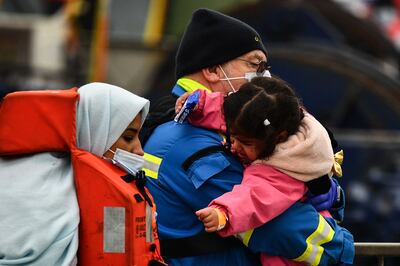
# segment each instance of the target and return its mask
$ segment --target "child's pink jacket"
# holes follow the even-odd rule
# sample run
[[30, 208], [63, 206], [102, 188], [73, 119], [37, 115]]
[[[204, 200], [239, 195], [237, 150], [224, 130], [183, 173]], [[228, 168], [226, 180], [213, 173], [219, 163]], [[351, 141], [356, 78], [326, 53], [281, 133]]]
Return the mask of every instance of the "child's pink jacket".
[[218, 233], [223, 236], [227, 236], [246, 231], [260, 226], [271, 220], [282, 213], [297, 201], [301, 199], [307, 190], [304, 182], [295, 179], [265, 164], [250, 164], [244, 171], [242, 183], [234, 186], [232, 191], [226, 193], [212, 201], [209, 206], [218, 208], [224, 212], [227, 216], [228, 220], [227, 226]]

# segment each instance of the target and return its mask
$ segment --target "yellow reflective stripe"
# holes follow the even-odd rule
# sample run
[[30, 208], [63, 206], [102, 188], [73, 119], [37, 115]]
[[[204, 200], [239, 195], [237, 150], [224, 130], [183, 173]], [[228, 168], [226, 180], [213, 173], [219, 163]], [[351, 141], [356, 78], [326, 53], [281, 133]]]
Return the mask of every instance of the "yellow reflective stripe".
[[318, 265], [321, 259], [324, 249], [321, 245], [332, 240], [334, 235], [334, 231], [326, 221], [320, 214], [319, 217], [319, 223], [317, 228], [306, 240], [307, 245], [306, 249], [301, 256], [300, 256], [292, 260], [303, 262], [307, 262], [308, 264], [313, 266]]
[[239, 233], [235, 236], [240, 239], [244, 244], [244, 245], [248, 247], [249, 241], [253, 233], [254, 229], [250, 229], [252, 230], [245, 231], [247, 232]]
[[150, 169], [144, 167], [143, 169], [145, 172], [146, 176], [148, 176], [154, 179], [158, 179], [158, 172], [153, 172], [155, 171], [149, 170]]
[[148, 153], [144, 153], [144, 159], [147, 161], [154, 163], [158, 165], [160, 165], [162, 161], [162, 159], [153, 155]]
[[224, 134], [220, 133], [218, 133], [223, 140], [224, 145], [226, 142], [226, 136]]
[[152, 178], [157, 179], [158, 177], [158, 173], [159, 167], [162, 161], [162, 159], [148, 153], [144, 153], [145, 164], [144, 165], [143, 170], [145, 171], [146, 175]]
[[212, 91], [200, 83], [188, 78], [180, 78], [179, 80], [178, 78], [177, 84], [180, 86], [185, 90], [190, 93], [194, 92], [195, 90], [200, 89], [210, 92]]

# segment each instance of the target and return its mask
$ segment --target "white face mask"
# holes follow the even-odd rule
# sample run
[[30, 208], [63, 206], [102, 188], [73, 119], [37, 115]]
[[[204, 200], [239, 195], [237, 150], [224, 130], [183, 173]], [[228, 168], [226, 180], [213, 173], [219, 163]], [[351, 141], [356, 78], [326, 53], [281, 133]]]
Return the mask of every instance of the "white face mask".
[[108, 160], [110, 160], [116, 165], [127, 172], [128, 173], [135, 176], [137, 172], [143, 168], [145, 162], [144, 157], [127, 151], [117, 148], [115, 152], [109, 149], [109, 151], [113, 153], [113, 158]]
[[259, 73], [261, 72], [246, 72], [244, 77], [241, 78], [243, 78], [250, 82], [253, 78], [258, 77], [267, 77], [271, 78], [271, 74], [270, 74], [269, 70], [264, 70], [266, 71]]
[[265, 70], [262, 72], [261, 73], [257, 72], [246, 72], [244, 76], [240, 77], [238, 77], [228, 78], [226, 74], [221, 66], [219, 66], [225, 77], [226, 78], [220, 79], [223, 80], [228, 81], [229, 84], [233, 92], [236, 92], [230, 80], [245, 79], [249, 82], [254, 78], [257, 77], [271, 77], [269, 70]]

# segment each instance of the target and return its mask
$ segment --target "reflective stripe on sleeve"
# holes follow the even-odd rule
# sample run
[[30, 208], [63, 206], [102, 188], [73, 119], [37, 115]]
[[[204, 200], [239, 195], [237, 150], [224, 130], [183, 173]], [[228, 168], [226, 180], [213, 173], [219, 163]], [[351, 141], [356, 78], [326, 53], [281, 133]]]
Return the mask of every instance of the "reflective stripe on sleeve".
[[334, 231], [326, 221], [320, 214], [319, 217], [319, 223], [317, 228], [306, 240], [307, 245], [306, 249], [302, 255], [292, 260], [300, 262], [305, 262], [313, 266], [318, 265], [321, 259], [324, 249], [321, 245], [328, 242], [332, 240], [334, 235]]
[[160, 165], [162, 161], [162, 159], [148, 153], [144, 153], [144, 157], [145, 161], [143, 169], [145, 171], [146, 175], [152, 178], [157, 179], [158, 177], [158, 173]]

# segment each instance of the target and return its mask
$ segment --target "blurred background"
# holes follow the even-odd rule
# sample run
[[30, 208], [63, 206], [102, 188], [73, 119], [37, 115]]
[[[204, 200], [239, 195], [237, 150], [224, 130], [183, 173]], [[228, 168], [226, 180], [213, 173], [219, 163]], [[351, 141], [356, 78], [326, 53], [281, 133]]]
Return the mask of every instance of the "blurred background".
[[[344, 177], [339, 179], [346, 192], [347, 202], [344, 226], [353, 233], [357, 242], [400, 242], [400, 0], [222, 0], [218, 1], [160, 0], [0, 0], [0, 99], [9, 92], [21, 90], [54, 89], [66, 89], [94, 81], [102, 81], [115, 84], [155, 101], [161, 96], [169, 93], [175, 81], [174, 72], [174, 57], [180, 37], [193, 11], [201, 6], [218, 10], [240, 19], [253, 26], [261, 35], [269, 52], [269, 61], [272, 73], [286, 80], [295, 87], [307, 108], [333, 132], [345, 154], [344, 165]], [[376, 265], [373, 258], [357, 257], [354, 265]], [[387, 258], [384, 265], [400, 265], [399, 258]]]

